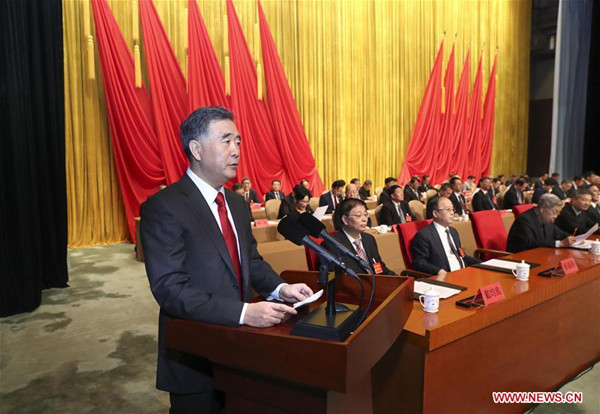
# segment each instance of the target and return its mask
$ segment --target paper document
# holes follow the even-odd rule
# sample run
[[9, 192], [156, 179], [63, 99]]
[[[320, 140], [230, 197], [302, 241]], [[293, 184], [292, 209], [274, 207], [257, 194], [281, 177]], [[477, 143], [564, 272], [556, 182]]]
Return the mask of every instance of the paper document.
[[516, 264], [517, 266], [518, 262], [504, 261], [506, 260], [496, 259], [492, 259], [487, 261], [480, 263], [480, 265], [485, 265], [503, 269], [510, 270], [516, 269]]
[[592, 240], [583, 240], [581, 241], [577, 241], [569, 246], [569, 248], [574, 248], [578, 249], [587, 250], [591, 247]]
[[423, 294], [427, 291], [433, 288], [440, 294], [440, 299], [445, 299], [457, 294], [461, 292], [460, 290], [438, 285], [435, 285], [424, 282], [418, 281], [414, 281], [414, 292], [419, 294]]
[[571, 245], [570, 247], [578, 247], [574, 245], [576, 245], [580, 242], [585, 240], [586, 239], [598, 230], [598, 224], [596, 224], [591, 228], [586, 232], [587, 233], [581, 235], [575, 236], [576, 242]]
[[318, 220], [322, 220], [327, 210], [328, 206], [324, 205], [326, 206], [321, 206], [316, 209], [313, 214], [313, 217], [317, 218]]
[[308, 298], [303, 301], [299, 302], [293, 304], [293, 308], [297, 308], [303, 306], [303, 305], [311, 303], [319, 299], [323, 294], [323, 288]]

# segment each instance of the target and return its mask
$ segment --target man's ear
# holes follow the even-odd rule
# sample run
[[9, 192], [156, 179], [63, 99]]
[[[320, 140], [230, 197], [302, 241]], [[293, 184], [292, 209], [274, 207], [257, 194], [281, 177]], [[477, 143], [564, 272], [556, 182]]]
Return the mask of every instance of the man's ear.
[[341, 220], [344, 225], [348, 225], [348, 220], [347, 216], [343, 215], [341, 216]]
[[191, 140], [189, 144], [189, 149], [192, 156], [196, 161], [201, 161], [201, 146], [199, 142], [195, 140]]

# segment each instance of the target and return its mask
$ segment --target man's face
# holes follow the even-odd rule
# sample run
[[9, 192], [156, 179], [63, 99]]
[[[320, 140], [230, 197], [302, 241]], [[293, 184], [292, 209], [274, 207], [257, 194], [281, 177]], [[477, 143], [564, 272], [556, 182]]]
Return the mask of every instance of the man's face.
[[497, 181], [493, 182], [493, 185], [494, 189], [498, 189], [501, 183], [499, 182], [501, 181]]
[[449, 199], [444, 197], [439, 200], [438, 204], [438, 208], [432, 212], [433, 217], [434, 221], [441, 225], [445, 227], [449, 226], [454, 220], [454, 209], [452, 203]]
[[583, 194], [578, 196], [572, 200], [572, 204], [575, 208], [576, 210], [581, 211], [586, 211], [590, 206], [592, 199], [591, 195], [587, 194]]
[[309, 182], [307, 181], [303, 181], [302, 184], [305, 187], [303, 188], [309, 189]]
[[522, 184], [516, 184], [514, 185], [516, 190], [520, 192], [523, 192], [526, 188], [526, 184], [524, 183]]
[[455, 192], [460, 192], [461, 186], [460, 180], [456, 180], [452, 182], [452, 191]]
[[198, 169], [201, 174], [203, 179], [212, 186], [216, 188], [221, 186], [236, 176], [238, 166], [240, 159], [240, 151], [241, 137], [235, 124], [230, 120], [210, 121], [205, 139], [201, 140], [192, 140], [189, 147], [195, 160], [198, 161]]
[[399, 202], [404, 200], [404, 195], [402, 187], [399, 187], [395, 189], [395, 190], [391, 195], [392, 200], [396, 201], [394, 202]]
[[485, 179], [481, 182], [480, 187], [481, 189], [485, 191], [487, 191], [490, 189], [491, 185], [491, 180], [489, 179]]
[[446, 197], [450, 197], [451, 193], [452, 195], [453, 189], [451, 188], [447, 188], [447, 189], [439, 191], [439, 196]]
[[343, 188], [344, 187], [333, 187], [331, 191], [335, 196], [340, 196], [342, 192]]
[[577, 186], [578, 187], [582, 186], [584, 184], [584, 180], [582, 179], [578, 179], [580, 180], [576, 180], [574, 181]]
[[272, 190], [275, 191], [279, 191], [281, 184], [280, 182], [276, 181], [275, 180], [272, 184]]
[[240, 187], [235, 190], [236, 192], [237, 193], [243, 196], [245, 195], [245, 192], [243, 187]]
[[414, 181], [414, 182], [410, 184], [410, 185], [413, 190], [417, 190], [420, 185], [420, 182], [418, 181]]
[[249, 180], [244, 180], [243, 182], [242, 180], [242, 185], [245, 192], [249, 191], [251, 187], [251, 181]]
[[423, 183], [424, 185], [428, 185], [430, 181], [430, 177], [427, 177], [423, 179]]
[[364, 190], [370, 191], [372, 187], [372, 184], [365, 184], [363, 187], [366, 189]]
[[552, 208], [548, 208], [544, 206], [540, 206], [539, 209], [539, 215], [542, 222], [543, 223], [553, 223], [560, 213], [563, 207], [562, 205], [559, 205]]
[[543, 184], [542, 187], [543, 188], [545, 192], [550, 192], [552, 190], [553, 186], [551, 185]]
[[358, 187], [354, 184], [349, 184], [346, 186], [345, 197], [348, 198], [357, 199], [359, 194], [358, 193]]
[[593, 185], [595, 186], [590, 186], [589, 189], [592, 194], [591, 201], [595, 203], [598, 203], [600, 196], [600, 190], [597, 186]]
[[362, 206], [357, 206], [350, 210], [348, 216], [342, 216], [342, 221], [345, 227], [349, 230], [353, 232], [362, 232], [366, 229], [368, 221], [369, 216], [367, 210]]
[[544, 174], [540, 177], [542, 181], [544, 181], [548, 178], [548, 174]]
[[570, 190], [572, 187], [572, 183], [568, 182], [564, 182], [566, 183], [562, 183], [561, 186], [562, 190], [566, 192]]

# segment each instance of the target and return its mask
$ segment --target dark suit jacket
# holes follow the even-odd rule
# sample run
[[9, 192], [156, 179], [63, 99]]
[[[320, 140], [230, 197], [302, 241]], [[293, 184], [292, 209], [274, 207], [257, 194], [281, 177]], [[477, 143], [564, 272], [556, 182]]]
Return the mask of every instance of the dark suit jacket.
[[[435, 275], [442, 269], [450, 272], [450, 266], [440, 238], [433, 222], [431, 224], [419, 231], [413, 240], [411, 246], [411, 251], [413, 258], [412, 269]], [[457, 249], [461, 248], [460, 238], [456, 229], [449, 227], [451, 236]], [[466, 267], [480, 262], [481, 261], [466, 254], [463, 258]]]
[[522, 202], [519, 202], [517, 191], [517, 189], [513, 186], [511, 186], [505, 193], [504, 195], [503, 206], [504, 209], [511, 209], [516, 205], [523, 204], [524, 200], [524, 195], [525, 194], [521, 193], [521, 198]]
[[588, 210], [586, 212], [594, 221], [594, 222], [599, 224], [600, 226], [600, 205], [597, 204], [595, 209], [591, 204]]
[[[556, 219], [554, 223], [561, 229], [569, 234], [573, 234], [574, 230], [577, 229], [576, 235], [584, 234], [586, 232], [596, 223], [592, 217], [585, 211], [583, 211], [577, 216], [571, 204], [567, 204]], [[600, 232], [600, 228], [596, 233]]]
[[370, 191], [371, 190], [366, 190], [365, 188], [361, 186], [359, 189], [359, 195], [361, 200], [365, 200], [369, 198], [371, 196]]
[[[450, 197], [449, 198], [453, 205], [456, 214], [463, 215], [465, 212], [458, 198], [454, 192], [450, 195]], [[466, 201], [462, 195], [461, 193], [461, 195], [463, 204], [464, 204], [466, 209]]]
[[567, 193], [568, 198], [575, 198], [575, 197], [577, 193], [577, 188], [576, 190], [575, 185], [574, 182], [571, 188]]
[[[380, 224], [393, 225], [401, 222], [400, 215], [399, 215], [394, 203], [390, 199], [390, 201], [384, 203], [379, 213], [378, 222]], [[401, 207], [404, 213], [404, 216], [409, 215], [414, 222], [416, 218], [411, 212], [407, 201], [401, 201]]]
[[380, 194], [378, 198], [378, 204], [382, 204], [387, 201], [391, 201], [390, 195], [388, 189], [386, 188], [384, 188]]
[[[260, 203], [257, 194], [255, 190], [251, 188], [248, 192], [250, 201], [254, 203]], [[245, 199], [245, 195], [243, 198]]]
[[569, 197], [568, 195], [565, 191], [564, 192], [560, 186], [555, 186], [552, 191], [552, 194], [554, 194], [560, 198], [562, 200], [563, 200]]
[[428, 184], [427, 185], [423, 184], [421, 184], [418, 189], [419, 192], [421, 193], [426, 192], [431, 189], [435, 189], [435, 188]]
[[542, 188], [544, 187], [538, 187], [534, 192], [532, 198], [532, 203], [537, 204], [542, 195], [546, 194], [546, 191]]
[[[292, 193], [291, 193], [281, 201], [280, 207], [277, 218], [280, 219], [284, 217], [284, 216], [288, 216], [296, 221], [300, 214], [295, 207], [295, 201], [293, 198]], [[312, 214], [313, 212], [312, 208], [307, 204], [306, 211]]]
[[[274, 191], [272, 189], [265, 194], [265, 201], [271, 200], [272, 199], [276, 199], [276, 196]], [[281, 191], [278, 191], [279, 195], [279, 198], [282, 199], [285, 197], [285, 193]]]
[[562, 240], [570, 235], [560, 229], [553, 223], [549, 223], [543, 224], [544, 230], [542, 232], [542, 224], [536, 212], [536, 208], [532, 208], [521, 214], [516, 219], [509, 231], [507, 242], [507, 250], [514, 253], [532, 249], [538, 247], [555, 247], [556, 240]]
[[493, 203], [492, 196], [492, 189], [490, 189], [487, 194], [488, 195], [484, 194], [482, 190], [477, 191], [474, 195], [472, 201], [472, 206], [474, 212], [485, 210], [498, 209], [497, 205]]
[[[326, 213], [327, 214], [331, 214], [335, 209], [333, 202], [332, 195], [330, 191], [326, 193], [321, 195], [319, 201], [319, 206], [323, 206], [327, 205], [328, 207]], [[342, 195], [338, 196], [337, 195], [338, 200], [338, 204], [343, 200], [341, 196]]]
[[406, 185], [404, 189], [404, 201], [408, 202], [412, 200], [416, 200], [421, 201], [421, 197], [416, 195], [410, 186]]
[[[383, 261], [379, 253], [375, 238], [371, 234], [363, 233], [361, 235], [362, 244], [366, 254], [369, 264], [373, 265], [373, 259], [382, 265], [383, 273], [379, 274], [392, 275], [396, 274], [387, 267]], [[355, 248], [343, 231], [339, 231], [332, 236], [350, 250], [354, 252]], [[343, 260], [346, 265], [357, 273], [365, 273], [362, 267], [354, 260], [350, 258], [344, 257]], [[322, 246], [335, 254], [335, 248], [328, 242], [324, 240]]]
[[[232, 326], [238, 326], [243, 304], [240, 295], [240, 289], [224, 238], [206, 200], [188, 175], [184, 174], [179, 181], [150, 197], [141, 207], [141, 236], [144, 252], [146, 269], [152, 292], [160, 307], [159, 322], [157, 388], [174, 393], [190, 393], [205, 392], [212, 388], [212, 378], [204, 371], [208, 361], [165, 350], [164, 330], [168, 321], [175, 318]], [[256, 242], [252, 234], [245, 200], [240, 195], [225, 189], [225, 197], [233, 218], [239, 242], [239, 252], [242, 274], [244, 302], [251, 300], [251, 287], [265, 298], [283, 281], [262, 258], [257, 251]]]

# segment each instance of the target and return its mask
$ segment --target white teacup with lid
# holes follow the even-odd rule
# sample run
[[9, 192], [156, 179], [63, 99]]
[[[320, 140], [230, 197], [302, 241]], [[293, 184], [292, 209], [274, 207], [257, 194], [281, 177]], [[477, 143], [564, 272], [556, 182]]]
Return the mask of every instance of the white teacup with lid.
[[592, 254], [600, 255], [600, 241], [599, 239], [595, 239], [597, 240], [591, 242], [589, 249]]
[[422, 305], [425, 312], [434, 313], [438, 312], [439, 308], [440, 293], [438, 292], [432, 287], [432, 288], [428, 290], [423, 294], [419, 296], [419, 300]]
[[518, 280], [523, 281], [527, 281], [529, 278], [530, 265], [528, 264], [523, 260], [522, 261], [522, 262], [517, 264], [515, 268], [511, 270], [513, 274], [517, 279]]

